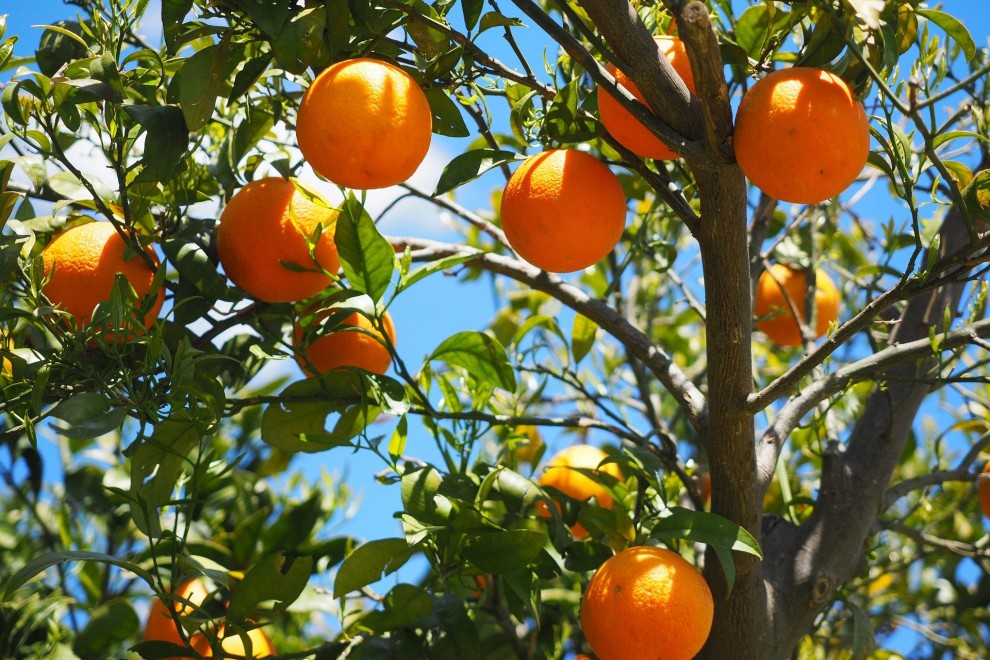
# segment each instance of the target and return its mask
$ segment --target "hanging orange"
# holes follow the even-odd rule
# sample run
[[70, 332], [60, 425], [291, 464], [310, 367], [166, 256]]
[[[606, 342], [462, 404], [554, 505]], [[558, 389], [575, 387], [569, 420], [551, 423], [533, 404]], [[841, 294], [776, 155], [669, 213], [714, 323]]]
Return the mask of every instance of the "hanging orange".
[[[805, 319], [805, 298], [807, 287], [807, 274], [783, 264], [773, 264], [769, 270], [762, 273], [757, 283], [754, 305], [754, 314], [758, 319], [754, 326], [764, 333], [775, 343], [785, 346], [799, 346], [803, 344], [800, 328], [791, 310], [791, 304], [797, 311], [803, 323]], [[839, 318], [839, 293], [830, 277], [823, 270], [815, 270], [816, 288], [815, 294], [816, 316], [815, 335], [817, 339], [826, 333], [830, 324]]]
[[[155, 268], [150, 267], [146, 261], [132, 251], [127, 240], [121, 236], [110, 222], [92, 222], [72, 227], [58, 234], [42, 252], [46, 276], [50, 278], [42, 291], [54, 305], [72, 314], [77, 330], [89, 325], [95, 306], [110, 299], [117, 274], [122, 274], [134, 290], [139, 301], [147, 297], [150, 292], [158, 262], [153, 250], [149, 247], [145, 249]], [[164, 300], [164, 289], [158, 289], [155, 300], [143, 319], [145, 328], [150, 328], [161, 311]], [[118, 339], [127, 340], [123, 334]]]
[[357, 58], [336, 63], [320, 73], [308, 88], [301, 101], [296, 120], [297, 143], [305, 159], [317, 173], [336, 184], [352, 189], [376, 189], [402, 183], [414, 173], [427, 154], [432, 136], [432, 113], [425, 93], [411, 76], [398, 67], [387, 62], [366, 58]]
[[[585, 501], [594, 496], [599, 506], [607, 509], [613, 507], [613, 498], [609, 491], [599, 482], [573, 468], [593, 470], [597, 473], [609, 475], [618, 479], [622, 478], [621, 472], [617, 463], [609, 463], [599, 466], [608, 456], [601, 448], [592, 445], [578, 444], [567, 447], [550, 458], [544, 471], [539, 480], [540, 486], [551, 486], [574, 500]], [[576, 523], [570, 528], [574, 537], [580, 539], [586, 537], [588, 533], [581, 523]], [[537, 504], [537, 513], [542, 517], [550, 517], [545, 501], [539, 500]]]
[[[302, 326], [301, 320], [313, 312], [309, 310], [304, 312], [294, 325], [293, 344], [297, 354], [297, 360], [304, 372], [310, 377], [344, 367], [353, 367], [381, 375], [387, 372], [392, 362], [392, 355], [383, 343], [385, 338], [366, 316], [355, 312], [345, 318], [327, 334], [320, 334], [316, 327], [321, 319], [325, 318], [330, 314], [329, 310], [319, 312], [311, 322], [308, 330]], [[394, 346], [396, 341], [394, 324], [390, 315], [386, 311], [380, 319], [389, 343]]]
[[[255, 298], [269, 302], [291, 302], [311, 297], [328, 286], [333, 279], [327, 273], [336, 273], [339, 268], [339, 260], [333, 240], [337, 211], [312, 202], [299, 192], [291, 181], [276, 176], [249, 182], [233, 195], [222, 213], [217, 230], [217, 249], [220, 262], [229, 278]], [[310, 242], [318, 227], [323, 227], [311, 255]]]
[[787, 202], [810, 204], [820, 203], [841, 193], [855, 180], [867, 162], [870, 141], [869, 122], [863, 106], [843, 80], [836, 75], [816, 68], [794, 67], [772, 72], [753, 85], [742, 98], [736, 114], [734, 133], [735, 152], [738, 164], [753, 184], [772, 197]]
[[536, 154], [524, 160], [512, 175], [503, 192], [501, 204], [502, 227], [511, 246], [524, 259], [535, 266], [551, 272], [572, 272], [594, 265], [615, 248], [625, 228], [626, 199], [620, 182], [608, 167], [589, 154], [571, 149], [557, 149]]
[[[621, 144], [641, 157], [662, 160], [670, 160], [678, 158], [677, 154], [628, 111], [610, 93], [598, 87], [597, 98], [600, 118], [607, 131]], [[691, 92], [695, 94], [695, 84], [686, 49], [679, 38], [667, 35], [654, 37], [658, 47]], [[616, 79], [617, 83], [626, 89], [639, 101], [645, 103], [645, 98], [635, 84], [620, 70], [611, 63], [605, 67]]]
[[690, 660], [702, 649], [710, 633], [714, 614], [714, 601], [708, 584], [697, 569], [675, 552], [660, 547], [639, 546], [626, 549], [605, 561], [596, 572], [589, 583], [582, 599], [580, 615], [582, 629], [589, 645], [602, 660]]

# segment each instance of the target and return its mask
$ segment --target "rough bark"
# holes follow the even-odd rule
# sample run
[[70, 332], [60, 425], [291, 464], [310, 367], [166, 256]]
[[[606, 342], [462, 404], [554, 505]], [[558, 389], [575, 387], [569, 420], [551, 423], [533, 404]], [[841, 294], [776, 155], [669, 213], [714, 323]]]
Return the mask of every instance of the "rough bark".
[[[774, 560], [766, 564], [763, 571], [773, 593], [775, 616], [779, 624], [767, 657], [785, 657], [807, 631], [820, 609], [832, 600], [839, 585], [856, 575], [864, 559], [863, 549], [883, 508], [884, 495], [890, 478], [904, 449], [918, 410], [931, 388], [929, 373], [936, 362], [930, 354], [921, 359], [903, 362], [876, 375], [884, 380], [874, 388], [858, 421], [843, 447], [829, 446], [824, 459], [820, 490], [812, 517], [799, 528], [781, 525], [764, 538], [764, 552]], [[891, 334], [890, 345], [897, 345], [928, 338], [930, 326], [940, 324], [946, 307], [956, 312], [965, 284], [949, 284], [911, 299]], [[954, 210], [949, 213], [941, 231], [940, 260], [966, 249], [969, 239], [961, 214]]]

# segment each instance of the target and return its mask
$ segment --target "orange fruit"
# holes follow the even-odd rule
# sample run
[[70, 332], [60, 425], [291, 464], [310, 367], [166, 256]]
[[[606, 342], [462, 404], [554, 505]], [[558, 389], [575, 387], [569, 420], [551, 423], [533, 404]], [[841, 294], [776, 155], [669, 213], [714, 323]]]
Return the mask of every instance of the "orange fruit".
[[[677, 154], [664, 143], [628, 111], [608, 92], [599, 87], [597, 94], [599, 113], [602, 122], [607, 131], [621, 144], [641, 157], [662, 160], [677, 159]], [[687, 53], [682, 41], [675, 36], [663, 35], [654, 38], [658, 47], [691, 92], [695, 93], [695, 85]], [[616, 79], [617, 83], [628, 90], [639, 101], [645, 103], [644, 97], [635, 84], [620, 70], [610, 63], [606, 68]]]
[[[317, 323], [330, 314], [330, 310], [318, 311], [312, 321], [305, 321], [314, 312], [305, 310], [296, 322], [293, 335], [293, 345], [296, 351], [298, 363], [308, 376], [325, 373], [342, 367], [353, 367], [381, 375], [388, 371], [392, 361], [391, 354], [384, 344], [384, 337], [368, 318], [356, 312], [352, 313], [325, 334], [321, 334]], [[396, 342], [394, 325], [390, 315], [386, 312], [381, 319], [389, 343], [394, 346]]]
[[[333, 279], [326, 273], [336, 273], [339, 267], [337, 251], [333, 240], [337, 211], [312, 202], [299, 192], [291, 181], [276, 177], [270, 177], [248, 183], [233, 195], [222, 213], [217, 231], [217, 249], [220, 262], [229, 278], [253, 297], [268, 302], [292, 302], [313, 296], [328, 286]], [[310, 242], [319, 225], [324, 227], [311, 255]]]
[[[617, 463], [607, 463], [599, 469], [599, 464], [609, 456], [602, 449], [591, 445], [578, 444], [567, 447], [551, 457], [539, 481], [540, 486], [551, 486], [568, 496], [579, 501], [585, 501], [592, 497], [596, 498], [598, 505], [604, 508], [612, 508], [613, 498], [607, 489], [600, 483], [572, 468], [583, 468], [610, 475], [618, 479], [622, 478], [621, 472]], [[587, 530], [578, 522], [571, 527], [572, 534], [579, 539], [587, 536]], [[551, 516], [544, 501], [537, 501], [537, 513], [543, 517]]]
[[[110, 299], [117, 273], [122, 274], [134, 290], [139, 300], [148, 297], [156, 272], [140, 257], [132, 252], [126, 239], [121, 236], [110, 222], [91, 222], [73, 227], [59, 233], [45, 248], [42, 253], [46, 276], [50, 278], [42, 291], [54, 305], [72, 314], [77, 329], [80, 330], [89, 325], [95, 306]], [[159, 289], [151, 308], [145, 315], [144, 326], [149, 329], [163, 307], [164, 289]], [[149, 246], [146, 251], [157, 268], [159, 263], [153, 251]]]
[[701, 650], [711, 630], [714, 608], [711, 592], [704, 578], [696, 568], [676, 553], [663, 548], [648, 546], [638, 546], [629, 548], [611, 557], [602, 564], [591, 579], [583, 596], [580, 613], [581, 625], [588, 644], [602, 660], [690, 660]]
[[523, 161], [510, 178], [502, 194], [501, 211], [502, 227], [511, 246], [523, 259], [538, 267], [551, 272], [572, 272], [593, 265], [611, 252], [621, 237], [625, 225], [626, 199], [619, 180], [608, 167], [589, 154], [571, 149], [556, 149], [533, 155]]
[[980, 480], [978, 484], [978, 497], [981, 508], [984, 514], [988, 518], [990, 518], [990, 460], [983, 469], [983, 472], [986, 477]]
[[842, 79], [831, 73], [815, 68], [793, 67], [772, 72], [752, 86], [743, 97], [737, 110], [734, 134], [735, 153], [740, 167], [753, 184], [769, 195], [783, 201], [807, 204], [819, 203], [839, 194], [853, 182], [866, 164], [870, 143], [869, 122], [863, 106]]
[[[232, 658], [261, 658], [274, 656], [276, 653], [270, 641], [260, 628], [254, 628], [245, 633], [250, 642], [251, 652], [249, 656], [243, 637], [235, 632], [225, 633], [225, 627], [221, 626], [217, 635], [222, 639], [221, 646], [224, 652], [222, 658], [226, 660]], [[197, 633], [191, 640], [190, 647], [204, 657], [215, 657], [208, 637], [202, 633]]]
[[521, 425], [515, 428], [515, 435], [522, 436], [514, 445], [512, 451], [517, 462], [534, 464], [543, 448], [545, 446], [538, 428], [532, 425]]
[[[774, 264], [769, 271], [764, 271], [758, 280], [755, 295], [754, 312], [758, 319], [754, 325], [777, 344], [785, 346], [800, 346], [803, 342], [799, 326], [791, 310], [791, 304], [797, 310], [803, 323], [805, 316], [805, 294], [807, 286], [807, 276], [805, 271], [796, 270], [783, 264]], [[816, 338], [823, 336], [831, 323], [839, 318], [839, 292], [830, 277], [823, 270], [816, 270], [816, 289], [815, 293], [816, 315]]]
[[174, 593], [179, 597], [195, 605], [195, 607], [182, 601], [169, 601], [168, 603], [157, 597], [151, 605], [143, 637], [143, 641], [161, 641], [170, 642], [181, 646], [185, 643], [178, 629], [179, 623], [176, 617], [189, 616], [206, 601], [209, 591], [205, 583], [199, 579], [192, 579], [181, 585]]
[[432, 134], [432, 115], [426, 95], [413, 78], [403, 70], [387, 62], [366, 58], [357, 58], [336, 63], [320, 73], [308, 88], [301, 101], [296, 120], [297, 143], [305, 159], [318, 174], [341, 186], [357, 189], [376, 189], [402, 183], [414, 173], [427, 154]]

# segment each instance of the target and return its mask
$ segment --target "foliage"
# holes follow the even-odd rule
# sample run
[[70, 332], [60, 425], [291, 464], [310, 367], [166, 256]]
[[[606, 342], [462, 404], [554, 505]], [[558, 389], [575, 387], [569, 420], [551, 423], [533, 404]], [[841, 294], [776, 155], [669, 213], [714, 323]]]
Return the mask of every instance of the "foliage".
[[[612, 554], [632, 544], [667, 544], [743, 595], [751, 588], [753, 557], [784, 565], [765, 542], [773, 525], [806, 530], [823, 518], [829, 466], [860, 425], [877, 395], [905, 381], [925, 383], [927, 396], [896, 463], [885, 474], [849, 477], [875, 507], [863, 557], [841, 557], [853, 572], [811, 608], [811, 627], [795, 624], [800, 657], [866, 657], [908, 629], [918, 653], [987, 655], [990, 553], [973, 486], [990, 433], [986, 349], [987, 53], [956, 17], [913, 1], [708, 2], [727, 78], [724, 99], [737, 98], [761, 72], [788, 65], [823, 66], [842, 76], [864, 100], [872, 125], [870, 165], [848, 195], [814, 206], [781, 205], [754, 190], [737, 202], [748, 217], [749, 255], [737, 254], [755, 279], [772, 262], [827, 269], [839, 283], [843, 310], [826, 343], [786, 349], [754, 333], [747, 392], [733, 403], [761, 433], [783, 429], [775, 454], [752, 457], [720, 480], [726, 454], [718, 392], [730, 366], [714, 320], [733, 304], [750, 318], [749, 299], [718, 301], [704, 223], [709, 222], [700, 138], [680, 145], [686, 160], [643, 162], [606, 135], [596, 117], [595, 92], [618, 48], [597, 32], [591, 5], [514, 0], [512, 11], [491, 0], [161, 1], [162, 46], [139, 35], [148, 0], [81, 0], [74, 15], [45, 28], [32, 55], [15, 56], [14, 46], [36, 35], [0, 35], [0, 147], [0, 324], [13, 373], [2, 377], [0, 529], [0, 657], [170, 657], [176, 649], [139, 644], [146, 600], [191, 576], [208, 578], [222, 594], [193, 617], [199, 627], [262, 625], [277, 649], [294, 657], [563, 657], [589, 651], [577, 623], [582, 584]], [[265, 366], [292, 363], [291, 331], [301, 305], [258, 303], [228, 282], [217, 264], [214, 232], [219, 207], [244, 183], [268, 175], [299, 177], [306, 196], [340, 195], [335, 239], [344, 273], [319, 299], [341, 317], [356, 311], [376, 320], [398, 300], [442, 277], [489, 284], [498, 306], [487, 326], [431, 338], [424, 359], [401, 348], [417, 320], [397, 316], [391, 373], [337, 372], [314, 378]], [[456, 149], [431, 191], [405, 183], [400, 194], [427, 200], [450, 217], [456, 241], [385, 235], [366, 196], [314, 180], [293, 141], [294, 118], [307, 83], [332, 62], [365, 55], [397, 62], [423, 86], [433, 114], [434, 138]], [[612, 165], [631, 204], [623, 238], [608, 258], [571, 276], [551, 276], [515, 258], [500, 230], [498, 193], [514, 162], [542, 149], [569, 146], [586, 150]], [[166, 311], [150, 332], [118, 346], [95, 331], [70, 331], [43, 296], [42, 246], [84, 215], [116, 222], [159, 253]], [[333, 531], [355, 502], [345, 479], [302, 477], [301, 461], [352, 452], [375, 457], [379, 480], [401, 493], [401, 536], [359, 539]], [[604, 444], [624, 478], [591, 473], [614, 496], [612, 509], [539, 487], [539, 466], [515, 451], [535, 430], [558, 441]], [[891, 330], [915, 299], [962, 284], [959, 301], [929, 311], [921, 344], [897, 341]], [[650, 32], [670, 32], [686, 2], [632, 3]], [[954, 213], [965, 223], [966, 245], [949, 249], [944, 227]], [[734, 515], [731, 502], [757, 501], [756, 522]], [[96, 152], [110, 177], [97, 176], [80, 154]], [[710, 508], [699, 488], [711, 462], [714, 475]], [[654, 131], [666, 139], [677, 132], [660, 110]], [[547, 519], [534, 513], [537, 500], [561, 502]], [[577, 520], [591, 535], [576, 541], [567, 528]], [[487, 209], [462, 206], [482, 189]], [[716, 602], [716, 630], [733, 623]], [[918, 364], [908, 379], [891, 369]]]

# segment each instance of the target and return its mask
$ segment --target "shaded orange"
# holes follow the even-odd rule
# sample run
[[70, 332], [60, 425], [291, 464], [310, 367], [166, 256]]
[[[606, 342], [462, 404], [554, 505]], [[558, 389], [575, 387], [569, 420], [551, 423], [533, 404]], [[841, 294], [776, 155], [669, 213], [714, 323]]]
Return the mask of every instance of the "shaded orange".
[[179, 646], [186, 645], [178, 629], [180, 625], [176, 617], [184, 617], [193, 614], [197, 608], [203, 605], [210, 591], [201, 579], [193, 579], [184, 583], [174, 592], [176, 596], [189, 602], [175, 601], [166, 602], [159, 598], [154, 600], [149, 611], [148, 618], [144, 632], [143, 641], [159, 641], [170, 642]]
[[[608, 92], [599, 87], [597, 94], [599, 113], [602, 122], [608, 132], [621, 144], [641, 157], [662, 160], [677, 159], [677, 154], [628, 111]], [[675, 36], [661, 35], [654, 38], [658, 47], [691, 92], [695, 94], [695, 84], [687, 53], [682, 41]], [[635, 84], [620, 70], [611, 63], [605, 67], [616, 79], [617, 83], [626, 89], [639, 101], [645, 103], [645, 98]]]
[[[801, 321], [805, 321], [805, 297], [807, 286], [807, 276], [805, 271], [796, 270], [784, 264], [773, 264], [771, 269], [762, 273], [757, 283], [754, 304], [754, 314], [758, 319], [755, 324], [756, 328], [766, 334], [771, 341], [783, 346], [799, 346], [803, 344], [800, 328], [791, 310], [791, 304], [797, 310]], [[819, 338], [826, 333], [830, 324], [839, 318], [839, 293], [830, 277], [823, 270], [815, 270], [816, 286], [815, 296], [816, 314], [815, 337]]]
[[984, 515], [988, 518], [990, 518], [990, 461], [988, 461], [983, 470], [983, 474], [987, 477], [980, 480], [978, 486], [978, 497], [980, 505]]
[[[251, 647], [251, 654], [247, 655], [246, 645], [243, 638], [235, 632], [225, 633], [225, 627], [221, 626], [218, 634], [221, 639], [221, 647], [224, 652], [221, 657], [225, 659], [234, 658], [261, 658], [274, 656], [276, 653], [270, 641], [260, 628], [253, 628], [246, 633]], [[215, 657], [208, 637], [202, 633], [197, 633], [191, 640], [190, 647], [204, 657]]]
[[414, 79], [401, 69], [387, 62], [366, 58], [357, 58], [336, 63], [320, 73], [307, 90], [300, 104], [296, 122], [296, 134], [298, 145], [305, 159], [318, 174], [341, 186], [357, 189], [375, 189], [402, 183], [412, 175], [426, 156], [432, 136], [432, 115], [426, 95]]
[[[58, 234], [45, 248], [42, 253], [46, 276], [50, 277], [43, 289], [44, 294], [56, 306], [72, 314], [77, 329], [80, 330], [89, 325], [95, 306], [110, 299], [117, 273], [122, 274], [134, 290], [139, 302], [148, 296], [156, 273], [144, 260], [130, 250], [130, 246], [110, 222], [91, 222], [72, 227]], [[150, 328], [161, 311], [164, 300], [164, 289], [158, 289], [154, 303], [143, 319], [145, 328]], [[157, 268], [159, 262], [149, 246], [146, 251]], [[127, 338], [121, 335], [121, 342]]]
[[738, 163], [751, 182], [769, 195], [783, 201], [808, 204], [820, 203], [839, 194], [853, 182], [866, 164], [870, 144], [869, 122], [863, 106], [842, 79], [831, 73], [815, 68], [793, 67], [772, 72], [752, 86], [743, 97], [737, 110], [734, 134], [735, 151]]
[[[303, 327], [301, 321], [313, 311], [304, 311], [294, 326], [293, 341], [298, 363], [307, 375], [323, 374], [339, 368], [353, 367], [381, 375], [388, 371], [392, 361], [391, 354], [384, 344], [384, 337], [368, 318], [356, 312], [352, 313], [325, 334], [319, 335], [318, 322], [330, 314], [332, 310], [322, 310], [307, 324], [309, 329]], [[396, 343], [394, 323], [387, 312], [382, 315], [381, 321], [389, 342], [393, 347]]]
[[513, 174], [503, 192], [501, 204], [502, 227], [511, 246], [524, 259], [535, 266], [551, 272], [571, 272], [591, 266], [606, 256], [618, 243], [625, 226], [626, 199], [619, 180], [608, 167], [589, 154], [571, 149], [557, 149], [536, 154], [523, 161]]
[[582, 628], [587, 642], [602, 660], [691, 660], [700, 650], [710, 634], [714, 609], [713, 599], [706, 581], [697, 569], [678, 554], [666, 549], [649, 546], [637, 546], [625, 550], [608, 559], [594, 574], [583, 596], [580, 615]]
[[[604, 486], [585, 474], [570, 468], [580, 468], [595, 470], [599, 474], [607, 474], [619, 479], [623, 478], [617, 463], [607, 463], [599, 468], [599, 464], [609, 456], [597, 446], [578, 444], [567, 447], [551, 457], [539, 481], [540, 486], [551, 486], [575, 500], [582, 501], [595, 497], [599, 506], [610, 509], [613, 505], [613, 499], [610, 493]], [[580, 523], [576, 523], [570, 528], [574, 537], [580, 539], [587, 536], [587, 531]], [[537, 502], [537, 513], [543, 517], [551, 516], [543, 500]]]
[[[217, 231], [217, 248], [220, 261], [228, 277], [237, 285], [259, 300], [270, 302], [292, 302], [313, 296], [328, 286], [332, 280], [328, 273], [336, 273], [339, 268], [337, 251], [333, 240], [337, 211], [312, 202], [299, 192], [291, 181], [277, 177], [270, 177], [248, 183], [234, 194], [223, 211]], [[322, 232], [312, 255], [310, 249], [310, 242], [318, 226], [323, 226]]]

